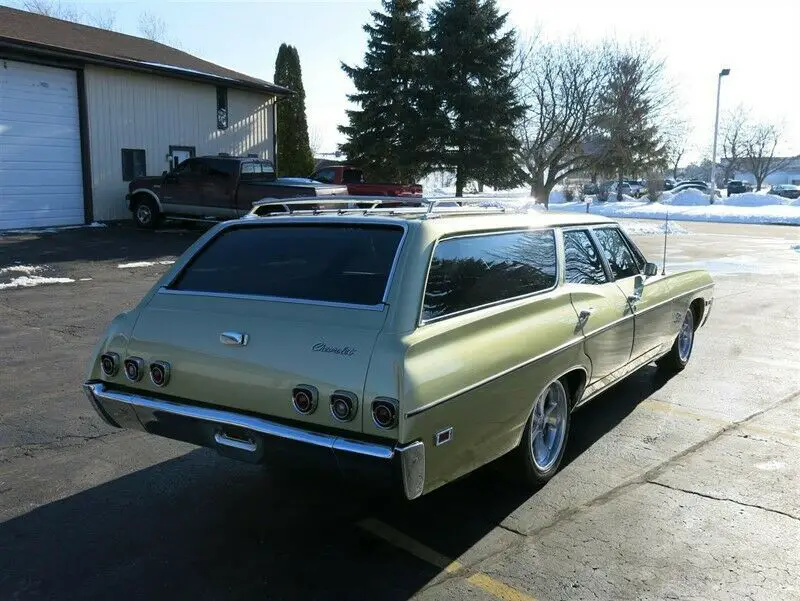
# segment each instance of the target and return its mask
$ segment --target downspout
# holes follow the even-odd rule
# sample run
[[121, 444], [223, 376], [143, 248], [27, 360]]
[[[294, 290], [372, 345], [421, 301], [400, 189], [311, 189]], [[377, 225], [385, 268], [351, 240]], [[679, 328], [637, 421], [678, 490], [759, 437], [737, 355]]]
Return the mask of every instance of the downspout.
[[274, 101], [272, 106], [273, 110], [273, 140], [272, 159], [276, 175], [278, 173], [277, 154], [277, 105], [279, 98], [278, 96], [274, 96]]

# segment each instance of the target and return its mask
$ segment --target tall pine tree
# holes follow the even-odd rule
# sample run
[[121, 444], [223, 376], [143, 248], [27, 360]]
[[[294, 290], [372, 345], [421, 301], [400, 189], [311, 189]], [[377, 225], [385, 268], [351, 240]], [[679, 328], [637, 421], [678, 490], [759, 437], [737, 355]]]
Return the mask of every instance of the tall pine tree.
[[338, 127], [348, 140], [339, 148], [372, 179], [406, 183], [414, 181], [424, 174], [424, 150], [427, 140], [419, 105], [419, 90], [422, 58], [425, 48], [425, 37], [420, 9], [421, 0], [382, 0], [383, 12], [371, 11], [373, 23], [364, 25], [364, 30], [369, 34], [368, 47], [362, 67], [353, 67], [342, 63], [342, 69], [352, 80], [357, 92], [348, 96], [349, 100], [359, 105], [358, 109], [347, 111], [349, 124]]
[[634, 176], [652, 169], [663, 169], [667, 167], [669, 148], [657, 125], [662, 102], [657, 91], [663, 67], [654, 62], [645, 53], [623, 52], [613, 54], [610, 63], [610, 75], [608, 83], [599, 100], [600, 111], [599, 132], [600, 159], [597, 166], [601, 172], [614, 174], [618, 178], [617, 199], [622, 200], [621, 184], [624, 176]]
[[305, 109], [305, 97], [299, 55], [295, 47], [282, 43], [276, 59], [274, 82], [293, 91], [294, 95], [279, 102], [277, 108], [277, 121], [276, 128], [278, 137], [277, 170], [282, 176], [300, 176], [305, 177], [313, 173], [314, 161], [310, 147], [307, 121]]
[[435, 147], [435, 161], [438, 166], [456, 171], [456, 195], [461, 196], [466, 183], [472, 179], [492, 186], [508, 186], [518, 182], [520, 178], [514, 155], [517, 144], [513, 129], [523, 113], [523, 108], [517, 100], [512, 63], [517, 41], [513, 31], [504, 31], [507, 14], [500, 14], [495, 0], [440, 0], [429, 15], [429, 58], [427, 62], [427, 77], [432, 86], [428, 90], [426, 107], [430, 110], [430, 133]]

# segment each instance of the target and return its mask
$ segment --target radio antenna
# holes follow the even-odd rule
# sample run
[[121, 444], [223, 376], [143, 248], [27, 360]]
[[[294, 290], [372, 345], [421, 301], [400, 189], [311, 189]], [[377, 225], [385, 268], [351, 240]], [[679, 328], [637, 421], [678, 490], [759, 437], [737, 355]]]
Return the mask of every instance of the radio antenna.
[[668, 224], [669, 222], [668, 219], [669, 214], [668, 207], [665, 214], [664, 235], [663, 262], [662, 263], [662, 276], [665, 275], [666, 263], [667, 242], [668, 232]]

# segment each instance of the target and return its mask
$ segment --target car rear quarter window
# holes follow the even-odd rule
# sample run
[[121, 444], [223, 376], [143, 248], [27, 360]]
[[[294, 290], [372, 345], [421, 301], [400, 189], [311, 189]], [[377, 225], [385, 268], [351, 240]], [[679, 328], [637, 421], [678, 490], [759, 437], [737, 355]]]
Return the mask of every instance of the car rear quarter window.
[[188, 264], [169, 288], [180, 291], [254, 296], [363, 305], [376, 305], [382, 302], [392, 265], [403, 234], [403, 228], [394, 226], [335, 224], [272, 224], [253, 226], [243, 226], [227, 229], [210, 241]]
[[442, 240], [436, 246], [430, 266], [423, 304], [422, 319], [426, 321], [459, 313], [495, 303], [550, 289], [556, 285], [556, 250], [554, 232], [550, 230], [536, 230], [458, 237]]

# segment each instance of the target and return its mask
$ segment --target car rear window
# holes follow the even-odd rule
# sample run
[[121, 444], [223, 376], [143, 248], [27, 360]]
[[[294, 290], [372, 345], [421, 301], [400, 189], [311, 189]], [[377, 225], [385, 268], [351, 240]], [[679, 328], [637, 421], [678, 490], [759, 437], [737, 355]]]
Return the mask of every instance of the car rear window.
[[230, 228], [216, 237], [194, 257], [169, 288], [173, 290], [255, 296], [364, 305], [375, 305], [382, 302], [389, 275], [403, 232], [401, 227], [374, 225], [281, 224]]
[[550, 230], [533, 230], [451, 238], [443, 240], [437, 244], [429, 271], [422, 314], [422, 320], [430, 320], [458, 313], [502, 301], [538, 292], [554, 287], [556, 283], [556, 249], [554, 232]]

